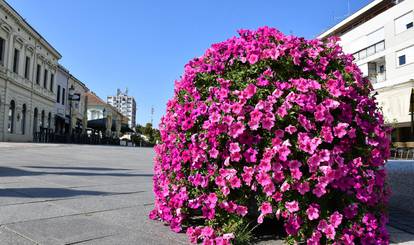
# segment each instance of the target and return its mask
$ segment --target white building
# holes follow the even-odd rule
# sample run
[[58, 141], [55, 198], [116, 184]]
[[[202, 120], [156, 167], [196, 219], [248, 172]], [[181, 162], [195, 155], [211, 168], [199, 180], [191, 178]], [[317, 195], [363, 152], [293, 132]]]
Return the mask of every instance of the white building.
[[107, 103], [111, 105], [124, 115], [128, 117], [129, 120], [128, 125], [131, 129], [134, 129], [136, 125], [136, 104], [135, 100], [133, 96], [128, 96], [128, 91], [123, 92], [122, 93], [120, 89], [117, 90], [117, 95], [115, 96], [108, 96], [107, 99]]
[[68, 105], [68, 81], [70, 77], [69, 71], [59, 64], [56, 75], [56, 83], [57, 87], [56, 89], [55, 120], [55, 132], [62, 135], [68, 132], [69, 123], [70, 119], [67, 115], [69, 114]]
[[55, 76], [57, 68], [57, 64], [61, 56], [58, 52], [8, 4], [4, 0], [0, 0], [0, 141], [32, 141], [33, 137], [33, 133], [45, 129], [53, 130], [54, 122], [56, 96], [56, 89]]
[[325, 38], [332, 35], [341, 37], [341, 44], [345, 53], [353, 54], [357, 65], [361, 68], [362, 72], [368, 77], [377, 93], [377, 100], [383, 111], [387, 123], [388, 123], [396, 128], [393, 133], [393, 142], [405, 142], [410, 141], [410, 130], [411, 118], [409, 113], [410, 107], [410, 98], [411, 92], [414, 87], [414, 0], [375, 0], [320, 35], [319, 38]]

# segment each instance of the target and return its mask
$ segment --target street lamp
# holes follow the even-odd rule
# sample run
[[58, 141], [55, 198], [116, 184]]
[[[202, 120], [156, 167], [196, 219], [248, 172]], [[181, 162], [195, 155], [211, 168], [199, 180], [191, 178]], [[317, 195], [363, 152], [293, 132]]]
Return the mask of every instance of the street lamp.
[[410, 106], [409, 110], [411, 117], [411, 130], [410, 141], [412, 141], [414, 137], [413, 138], [414, 132], [414, 88], [411, 89], [410, 100]]
[[68, 98], [69, 102], [69, 111], [70, 115], [69, 116], [70, 120], [69, 131], [69, 135], [72, 135], [72, 103], [73, 97], [75, 93], [75, 90], [72, 84], [71, 87], [69, 89], [69, 94]]

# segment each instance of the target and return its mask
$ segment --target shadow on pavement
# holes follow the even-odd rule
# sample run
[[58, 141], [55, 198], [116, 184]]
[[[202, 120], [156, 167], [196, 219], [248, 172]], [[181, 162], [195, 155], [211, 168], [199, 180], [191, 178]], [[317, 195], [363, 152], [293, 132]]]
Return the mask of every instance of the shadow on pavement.
[[119, 193], [104, 192], [96, 191], [78, 190], [63, 188], [8, 188], [4, 189], [0, 189], [0, 197], [20, 197], [24, 196], [32, 198], [60, 198], [78, 196], [100, 196], [105, 195], [118, 194]]
[[[0, 167], [0, 177], [9, 177], [28, 176], [51, 175], [58, 175], [81, 176], [103, 176], [126, 177], [151, 177], [154, 175], [152, 174], [144, 174], [122, 173], [110, 173], [106, 172], [102, 173], [96, 172], [90, 172], [86, 171], [82, 172], [78, 171], [63, 171], [59, 172], [49, 171], [33, 171], [25, 170], [17, 168], [5, 167]], [[66, 169], [61, 169], [64, 170]]]
[[392, 242], [396, 242], [400, 243], [407, 242], [413, 242], [414, 240], [414, 213], [406, 211], [401, 210], [396, 208], [390, 207], [389, 210], [389, 225], [393, 228], [397, 229], [402, 232], [394, 231], [394, 230], [390, 232], [391, 234], [391, 238]]
[[26, 168], [43, 169], [55, 169], [74, 170], [82, 170], [101, 171], [115, 171], [130, 170], [134, 170], [132, 169], [115, 168], [111, 168], [93, 167], [64, 167], [58, 166], [60, 167], [50, 166], [22, 166]]

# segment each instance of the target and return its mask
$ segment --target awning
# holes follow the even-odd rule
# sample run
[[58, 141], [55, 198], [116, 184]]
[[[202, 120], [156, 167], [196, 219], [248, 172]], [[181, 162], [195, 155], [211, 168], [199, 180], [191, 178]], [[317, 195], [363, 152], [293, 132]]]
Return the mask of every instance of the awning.
[[88, 128], [91, 128], [97, 130], [105, 131], [106, 129], [106, 123], [105, 119], [101, 118], [103, 119], [88, 120], [87, 125]]
[[122, 124], [121, 128], [121, 132], [123, 133], [134, 132], [131, 128], [129, 128], [128, 124]]
[[[102, 118], [100, 119], [88, 120], [88, 124], [87, 127], [92, 129], [105, 131], [106, 129], [106, 118]], [[112, 122], [111, 131], [116, 131], [116, 122], [114, 119]]]
[[57, 114], [55, 114], [55, 119], [58, 120], [66, 121], [66, 119], [63, 115]]
[[397, 126], [409, 126], [411, 121], [410, 110], [410, 105], [412, 89], [414, 84], [410, 83], [406, 83], [399, 86], [395, 86], [382, 89], [378, 90], [378, 94], [376, 97], [378, 104], [382, 109], [385, 121], [389, 124], [393, 124]]

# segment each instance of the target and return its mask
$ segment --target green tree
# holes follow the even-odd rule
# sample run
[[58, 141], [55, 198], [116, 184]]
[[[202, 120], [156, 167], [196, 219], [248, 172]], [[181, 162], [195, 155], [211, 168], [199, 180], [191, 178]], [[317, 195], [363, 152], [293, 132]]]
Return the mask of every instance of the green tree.
[[142, 134], [143, 134], [143, 128], [145, 127], [141, 126], [143, 125], [137, 124], [135, 128], [137, 133]]

